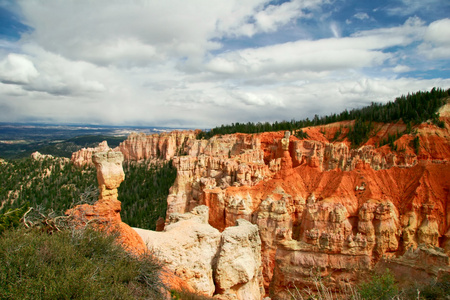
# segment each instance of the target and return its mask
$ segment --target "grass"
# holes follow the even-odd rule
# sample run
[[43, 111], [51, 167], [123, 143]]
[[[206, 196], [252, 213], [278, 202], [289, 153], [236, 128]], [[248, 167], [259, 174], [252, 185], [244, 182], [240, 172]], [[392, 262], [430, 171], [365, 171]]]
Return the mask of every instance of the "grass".
[[89, 225], [81, 228], [72, 223], [67, 216], [59, 216], [52, 211], [47, 211], [25, 205], [20, 208], [0, 215], [2, 230], [0, 234], [0, 299], [142, 299], [167, 299], [170, 294], [170, 299], [187, 300], [208, 300], [212, 298], [196, 294], [182, 289], [169, 291], [161, 279], [162, 263], [149, 252], [139, 256], [127, 253], [117, 241], [117, 234], [97, 230]]
[[161, 266], [151, 254], [144, 255], [138, 258], [128, 253], [115, 242], [115, 236], [106, 234], [89, 228], [79, 229], [66, 228], [58, 232], [51, 234], [35, 228], [30, 229], [20, 228], [6, 230], [0, 237], [0, 299], [162, 299], [163, 287], [159, 279], [159, 273]]

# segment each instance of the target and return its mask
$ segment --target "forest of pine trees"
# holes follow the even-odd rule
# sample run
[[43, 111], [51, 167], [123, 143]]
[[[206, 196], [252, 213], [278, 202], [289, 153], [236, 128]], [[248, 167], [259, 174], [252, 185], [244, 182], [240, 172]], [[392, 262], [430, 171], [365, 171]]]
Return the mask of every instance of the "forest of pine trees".
[[26, 203], [33, 207], [39, 206], [46, 210], [54, 210], [55, 212], [62, 213], [68, 208], [76, 204], [81, 201], [85, 191], [96, 190], [97, 185], [95, 168], [91, 167], [79, 168], [74, 167], [69, 161], [61, 158], [47, 158], [40, 160], [35, 160], [31, 158], [12, 160], [0, 164], [0, 180], [2, 184], [0, 191], [0, 198], [3, 202], [0, 214], [9, 209], [17, 208]]
[[323, 125], [342, 121], [355, 120], [355, 128], [351, 129], [350, 140], [354, 143], [359, 144], [366, 138], [372, 127], [372, 122], [383, 122], [381, 123], [395, 122], [402, 120], [405, 124], [409, 123], [418, 124], [427, 120], [432, 120], [437, 126], [444, 126], [439, 120], [436, 112], [441, 106], [445, 104], [445, 98], [450, 95], [450, 89], [445, 90], [438, 88], [434, 88], [430, 91], [421, 91], [396, 98], [394, 102], [389, 102], [385, 104], [377, 103], [373, 103], [369, 106], [357, 109], [345, 110], [339, 114], [333, 114], [320, 117], [316, 114], [312, 120], [308, 118], [300, 121], [291, 120], [271, 123], [267, 122], [263, 123], [259, 122], [255, 124], [251, 122], [243, 123], [234, 123], [214, 128], [207, 132], [201, 132], [197, 138], [203, 138], [208, 139], [217, 134], [248, 133], [257, 133], [271, 131], [287, 130], [292, 131], [311, 126]]
[[156, 222], [160, 216], [163, 220], [166, 214], [168, 193], [170, 188], [174, 183], [176, 176], [176, 170], [172, 165], [172, 161], [168, 161], [158, 164], [153, 164], [130, 162], [124, 162], [124, 170], [126, 179], [119, 188], [119, 199], [122, 203], [122, 210], [121, 214], [122, 220], [130, 226], [154, 230], [156, 229]]
[[[0, 181], [2, 185], [0, 189], [0, 198], [1, 202], [0, 215], [30, 206], [45, 211], [52, 211], [59, 215], [63, 215], [66, 210], [80, 203], [94, 203], [98, 197], [96, 171], [94, 166], [87, 166], [83, 168], [76, 167], [70, 162], [61, 158], [47, 158], [40, 160], [34, 160], [30, 158], [11, 160], [0, 164]], [[149, 229], [155, 229], [158, 217], [165, 217], [169, 188], [173, 185], [176, 175], [176, 170], [169, 161], [158, 165], [149, 163], [124, 163], [124, 170], [126, 179], [119, 188], [119, 198], [122, 202], [122, 220], [131, 226]]]

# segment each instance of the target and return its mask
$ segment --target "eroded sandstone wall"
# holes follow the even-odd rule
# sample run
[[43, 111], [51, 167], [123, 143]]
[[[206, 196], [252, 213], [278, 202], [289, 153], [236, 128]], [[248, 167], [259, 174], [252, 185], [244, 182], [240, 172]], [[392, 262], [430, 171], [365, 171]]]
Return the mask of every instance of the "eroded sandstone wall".
[[141, 229], [135, 229], [145, 242], [150, 250], [164, 263], [166, 269], [170, 274], [178, 277], [197, 293], [208, 296], [212, 296], [216, 299], [229, 300], [233, 299], [242, 300], [254, 300], [261, 299], [264, 294], [262, 282], [261, 255], [261, 243], [258, 227], [245, 220], [238, 220], [234, 226], [228, 228], [221, 233], [216, 229], [208, 224], [208, 206], [198, 206], [190, 212], [183, 214], [170, 214], [168, 223], [163, 231], [159, 232]]
[[[387, 135], [398, 130], [398, 126], [379, 125], [376, 136], [359, 148], [352, 148], [346, 139], [332, 142], [333, 125], [304, 129], [311, 138], [302, 140], [283, 132], [248, 135], [240, 134], [216, 136], [208, 140], [196, 140], [195, 135], [175, 133], [164, 137], [144, 136], [132, 137], [121, 145], [127, 159], [147, 159], [156, 155], [172, 159], [177, 171], [177, 179], [169, 192], [166, 231], [175, 226], [170, 216], [181, 216], [203, 205], [209, 208], [208, 223], [212, 232], [214, 243], [218, 243], [220, 232], [226, 233], [239, 220], [245, 220], [257, 226], [261, 245], [260, 261], [263, 286], [272, 299], [290, 299], [288, 288], [306, 285], [313, 269], [318, 270], [320, 276], [332, 276], [334, 283], [356, 280], [354, 270], [370, 270], [377, 264], [389, 259], [399, 265], [416, 256], [437, 265], [421, 271], [436, 274], [434, 268], [448, 269], [448, 256], [450, 252], [450, 162], [450, 144], [449, 119], [445, 118], [445, 129], [428, 124], [415, 128], [420, 144], [417, 154], [412, 144], [413, 134], [403, 135], [396, 143], [401, 151], [393, 152], [387, 145], [377, 148], [376, 143]], [[239, 295], [230, 285], [241, 281], [231, 278], [229, 283], [220, 280], [212, 281], [217, 291]], [[187, 267], [179, 274], [188, 274], [191, 267]], [[239, 274], [254, 274], [243, 268]], [[205, 289], [207, 295], [213, 289]], [[222, 263], [224, 270], [229, 267]]]
[[71, 160], [74, 165], [78, 167], [81, 167], [85, 165], [93, 164], [92, 157], [94, 153], [101, 152], [106, 152], [110, 150], [111, 150], [108, 145], [107, 141], [103, 141], [96, 147], [92, 148], [88, 147], [89, 148], [83, 148], [80, 150], [73, 153], [72, 152]]
[[[329, 142], [322, 140], [299, 140], [291, 135], [286, 146], [284, 133], [269, 133], [250, 135], [228, 135], [212, 137], [206, 144], [204, 152], [175, 158], [174, 163], [178, 170], [178, 176], [168, 199], [168, 212], [184, 213], [199, 205], [207, 205], [210, 209], [209, 224], [222, 231], [231, 226], [239, 219], [245, 219], [259, 227], [262, 246], [261, 261], [263, 268], [263, 280], [266, 291], [275, 299], [290, 299], [286, 289], [295, 285], [306, 284], [312, 268], [319, 268], [321, 276], [332, 275], [337, 282], [355, 280], [354, 270], [369, 270], [385, 257], [395, 257], [419, 246], [440, 247], [449, 255], [449, 209], [450, 171], [449, 156], [444, 155], [449, 147], [449, 135], [447, 127], [434, 136], [430, 137], [429, 126], [423, 130], [417, 129], [422, 147], [417, 155], [412, 148], [412, 136], [403, 136], [398, 142], [404, 146], [402, 151], [392, 152], [383, 147], [377, 148], [369, 143], [357, 149], [351, 148], [348, 142]], [[239, 154], [228, 149], [241, 149]]]

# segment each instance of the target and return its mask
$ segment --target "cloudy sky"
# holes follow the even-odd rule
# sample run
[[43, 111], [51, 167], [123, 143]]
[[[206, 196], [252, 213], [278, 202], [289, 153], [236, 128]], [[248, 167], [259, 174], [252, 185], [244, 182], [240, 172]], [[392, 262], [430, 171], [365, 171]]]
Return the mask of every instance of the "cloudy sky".
[[406, 93], [438, 87], [450, 88], [450, 0], [382, 0], [372, 1], [350, 0], [296, 0], [286, 1], [242, 0], [0, 0], [0, 122], [29, 122], [164, 126], [210, 128], [224, 123], [269, 121], [299, 119], [364, 106], [373, 101], [386, 102]]

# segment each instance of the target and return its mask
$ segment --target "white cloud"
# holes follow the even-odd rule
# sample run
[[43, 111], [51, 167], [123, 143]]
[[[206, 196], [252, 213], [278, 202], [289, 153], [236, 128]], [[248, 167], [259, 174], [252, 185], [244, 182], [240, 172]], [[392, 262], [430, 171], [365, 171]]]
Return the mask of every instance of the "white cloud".
[[330, 25], [330, 30], [332, 31], [333, 35], [335, 38], [339, 38], [341, 36], [340, 31], [340, 29], [337, 23], [333, 22]]
[[370, 37], [378, 40], [382, 43], [379, 49], [386, 47], [397, 45], [405, 46], [415, 41], [422, 40], [426, 29], [425, 22], [418, 17], [409, 17], [402, 26], [390, 27], [379, 28], [371, 30], [362, 31], [352, 34], [353, 37]]
[[412, 71], [415, 70], [410, 67], [405, 65], [396, 65], [395, 67], [391, 68], [384, 69], [383, 71], [388, 72], [390, 71], [396, 73], [403, 73]]
[[333, 38], [317, 40], [303, 40], [252, 49], [247, 49], [224, 53], [211, 59], [206, 66], [208, 71], [241, 77], [260, 75], [271, 73], [284, 74], [301, 70], [306, 71], [318, 72], [367, 67], [379, 66], [392, 57], [391, 53], [386, 53], [380, 50], [395, 46], [404, 46], [421, 39], [426, 29], [419, 18], [407, 19], [404, 25], [397, 27], [372, 30], [359, 32], [350, 37], [342, 38]]
[[231, 73], [236, 76], [245, 76], [270, 73], [282, 73], [291, 72], [299, 70], [307, 70], [317, 72], [351, 68], [358, 68], [380, 64], [391, 55], [377, 51], [373, 51], [369, 48], [379, 47], [380, 43], [369, 45], [375, 41], [364, 38], [346, 38], [344, 39], [330, 39], [315, 41], [301, 41], [253, 49], [247, 49], [225, 54], [213, 59], [207, 65], [208, 71], [220, 71], [226, 73]]
[[308, 15], [302, 11], [306, 8], [310, 9], [314, 9], [318, 7], [322, 2], [321, 0], [309, 1], [294, 0], [289, 2], [285, 2], [280, 5], [270, 5], [266, 8], [256, 13], [254, 17], [257, 28], [264, 32], [268, 32], [275, 31], [279, 27], [284, 25], [292, 21], [301, 17], [308, 17]]
[[434, 22], [429, 25], [425, 33], [424, 39], [424, 43], [419, 47], [420, 52], [426, 56], [431, 59], [443, 59], [450, 58], [450, 19], [446, 18]]
[[219, 48], [220, 44], [210, 41], [215, 38], [249, 36], [262, 32], [273, 31], [296, 18], [302, 16], [302, 9], [316, 7], [322, 0], [301, 1], [295, 0], [277, 6], [271, 5], [265, 6], [269, 0], [251, 0], [243, 2], [236, 0], [223, 1], [219, 0], [195, 0], [189, 1], [179, 0], [155, 1], [113, 2], [105, 0], [90, 1], [86, 0], [66, 1], [48, 0], [43, 4], [41, 0], [22, 0], [20, 2], [29, 25], [35, 29], [29, 37], [46, 49], [74, 60], [80, 59], [99, 64], [140, 65], [148, 63], [163, 62], [168, 59], [192, 58], [201, 57], [208, 51]]
[[450, 19], [446, 18], [446, 19], [439, 20], [432, 23], [431, 23], [427, 29], [425, 36], [425, 40], [440, 45], [450, 45]]
[[58, 55], [46, 51], [35, 45], [23, 45], [23, 49], [28, 55], [10, 54], [0, 62], [0, 80], [7, 83], [18, 84], [25, 90], [30, 91], [37, 91], [50, 94], [60, 95], [81, 94], [103, 92], [106, 88], [98, 79], [99, 72], [100, 68], [88, 63], [80, 61], [70, 61]]
[[[423, 59], [443, 57], [438, 51], [448, 49], [447, 36], [440, 36], [438, 32], [447, 32], [448, 19], [437, 21], [428, 26], [418, 17], [409, 18], [403, 25], [360, 31], [349, 35], [344, 21], [339, 21], [334, 13], [321, 11], [324, 0], [293, 0], [279, 4], [266, 0], [202, 0], [135, 1], [124, 3], [117, 1], [95, 0], [60, 1], [56, 0], [19, 0], [23, 13], [33, 30], [16, 43], [0, 44], [0, 79], [8, 84], [0, 84], [0, 117], [1, 121], [50, 120], [55, 122], [122, 123], [207, 127], [233, 122], [289, 120], [310, 117], [316, 113], [322, 115], [368, 104], [372, 101], [388, 101], [401, 94], [437, 86], [450, 87], [450, 80], [422, 80], [400, 77], [402, 73], [416, 69], [407, 62], [416, 51], [415, 45], [422, 43]], [[328, 36], [333, 33], [334, 38], [319, 38], [302, 27], [301, 20], [322, 22], [322, 34]], [[351, 19], [367, 19], [365, 13], [354, 15]], [[297, 39], [287, 38], [291, 33]], [[308, 36], [309, 40], [298, 38]]]
[[353, 17], [357, 19], [362, 20], [369, 19], [369, 17], [367, 13], [359, 12], [357, 13], [353, 16]]
[[[253, 0], [242, 3], [236, 0], [225, 1], [213, 0], [206, 2], [201, 0], [185, 1], [179, 0], [153, 1], [115, 2], [105, 0], [91, 1], [86, 0], [72, 1], [47, 0], [44, 5], [41, 0], [22, 0], [21, 5], [28, 22], [35, 30], [30, 37], [46, 49], [73, 59], [83, 59], [95, 63], [103, 55], [106, 48], [111, 48], [112, 53], [106, 53], [101, 62], [115, 63], [118, 57], [139, 63], [144, 58], [154, 59], [155, 53], [159, 54], [159, 59], [167, 59], [167, 56], [201, 56], [208, 50], [216, 48], [216, 44], [208, 41], [212, 38], [231, 33], [238, 34], [239, 25], [244, 23], [266, 0]], [[133, 55], [137, 51], [139, 55], [136, 60]]]
[[234, 90], [230, 92], [230, 96], [237, 99], [246, 105], [253, 106], [280, 107], [284, 107], [284, 103], [279, 95], [276, 97], [270, 93], [264, 92], [244, 92], [240, 90]]
[[0, 81], [8, 83], [23, 84], [29, 83], [32, 79], [38, 76], [39, 74], [32, 62], [26, 56], [12, 53], [7, 55], [0, 63]]
[[392, 15], [397, 15], [404, 16], [413, 15], [419, 12], [423, 12], [425, 11], [433, 14], [433, 10], [437, 8], [440, 9], [445, 1], [439, 0], [429, 0], [425, 1], [421, 0], [402, 0], [398, 2], [397, 1], [393, 3], [394, 6], [389, 7], [387, 10], [388, 13]]

